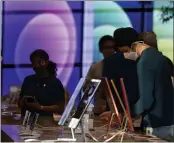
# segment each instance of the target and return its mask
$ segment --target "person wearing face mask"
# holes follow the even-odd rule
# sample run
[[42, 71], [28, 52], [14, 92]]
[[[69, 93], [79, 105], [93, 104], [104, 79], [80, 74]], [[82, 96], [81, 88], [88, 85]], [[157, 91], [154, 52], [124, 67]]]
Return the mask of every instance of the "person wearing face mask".
[[[22, 115], [23, 116], [25, 115], [25, 111], [28, 110], [34, 112], [38, 112], [39, 114], [39, 120], [40, 124], [47, 126], [48, 125], [52, 125], [53, 123], [53, 113], [63, 114], [65, 99], [64, 94], [65, 92], [62, 84], [60, 80], [56, 78], [56, 73], [57, 69], [55, 63], [49, 60], [49, 56], [44, 50], [38, 49], [31, 53], [30, 58], [31, 64], [32, 62], [33, 69], [36, 73], [34, 75], [30, 75], [25, 78], [21, 89], [19, 101], [19, 104], [18, 104], [21, 109]], [[35, 102], [28, 102], [25, 97], [27, 96], [31, 96], [36, 99]]]
[[[120, 28], [115, 30], [113, 36], [115, 44], [115, 50], [116, 52], [111, 56], [105, 59], [104, 59], [103, 63], [104, 63], [102, 76], [105, 77], [106, 77], [110, 80], [111, 79], [113, 79], [118, 91], [118, 92], [122, 99], [123, 97], [123, 95], [120, 82], [120, 78], [124, 78], [124, 82], [126, 89], [127, 94], [130, 107], [131, 108], [138, 99], [139, 98], [138, 93], [138, 80], [136, 63], [135, 61], [131, 59], [125, 58], [125, 53], [129, 53], [131, 48], [131, 44], [136, 41], [138, 34], [136, 30], [130, 27], [125, 27], [127, 28]], [[104, 113], [100, 115], [101, 119], [108, 119], [109, 116], [111, 116], [111, 112], [110, 111], [109, 106], [107, 103], [107, 108], [108, 112], [104, 112]], [[123, 110], [122, 110], [119, 102], [116, 95], [114, 95], [115, 101], [117, 106], [120, 113], [123, 113]], [[113, 93], [115, 93], [114, 90]]]
[[136, 61], [138, 57], [135, 51], [132, 51], [124, 53], [124, 57], [127, 59], [133, 60]]
[[[99, 42], [98, 46], [99, 44], [99, 50], [103, 55], [104, 59], [110, 56], [115, 52], [114, 48], [114, 44], [113, 37], [109, 35], [104, 35], [104, 36], [100, 38]], [[102, 77], [103, 61], [102, 59], [101, 61], [93, 63], [90, 68], [88, 72], [86, 77], [86, 81], [84, 85], [84, 89], [88, 84], [88, 83], [92, 78], [94, 79], [98, 79]], [[96, 114], [100, 114], [106, 110], [106, 100], [104, 94], [103, 96], [102, 86], [103, 85], [101, 85], [94, 98], [94, 113]]]
[[[145, 32], [144, 35], [149, 35], [147, 36], [146, 36], [146, 40], [149, 44], [150, 42], [151, 47], [156, 48], [158, 50], [159, 50], [158, 47], [156, 34], [153, 32]], [[173, 63], [167, 56], [163, 55], [166, 59], [170, 67], [171, 75], [171, 81], [172, 79], [173, 86], [174, 88], [174, 64]], [[125, 54], [126, 57], [124, 57], [130, 59], [134, 60], [133, 56], [134, 57], [136, 57], [136, 60], [137, 64], [140, 58], [136, 53], [132, 52], [129, 56], [129, 54], [128, 52], [128, 56], [126, 55]], [[131, 51], [135, 51], [135, 50], [133, 47]], [[134, 56], [135, 55], [137, 56]]]
[[[155, 49], [159, 50], [158, 47], [157, 41], [157, 37], [155, 33], [153, 32], [145, 32], [144, 34], [144, 38], [146, 34], [147, 36], [146, 37], [146, 41], [152, 46], [150, 47], [157, 48]], [[173, 85], [174, 85], [173, 81], [174, 75], [174, 65], [172, 61], [167, 57], [164, 55], [164, 56], [166, 59], [170, 67], [171, 75], [171, 77]]]
[[171, 69], [167, 61], [165, 56], [163, 56], [161, 52], [159, 52], [157, 48], [154, 48], [154, 44], [157, 44], [157, 42], [153, 43], [153, 39], [152, 41], [148, 40], [150, 35], [149, 36], [148, 32], [143, 32], [138, 36], [138, 40], [131, 45], [134, 47], [138, 56], [140, 56], [139, 63], [138, 61], [137, 67], [139, 86], [139, 95], [140, 97], [136, 104], [135, 103], [134, 110], [136, 115], [141, 115], [143, 116], [142, 125], [142, 129], [146, 131], [146, 133], [154, 135], [166, 140], [170, 141], [174, 141], [174, 109], [173, 107], [174, 103], [174, 99], [172, 83], [171, 78]]

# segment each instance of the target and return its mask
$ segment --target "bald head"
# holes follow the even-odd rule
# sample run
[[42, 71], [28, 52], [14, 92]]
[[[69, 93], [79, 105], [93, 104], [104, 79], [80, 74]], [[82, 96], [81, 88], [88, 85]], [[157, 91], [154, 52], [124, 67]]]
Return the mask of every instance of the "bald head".
[[151, 31], [152, 32], [144, 32], [140, 33], [138, 37], [138, 41], [144, 41], [144, 43], [152, 47], [157, 48], [158, 48], [157, 43], [157, 37], [155, 33]]

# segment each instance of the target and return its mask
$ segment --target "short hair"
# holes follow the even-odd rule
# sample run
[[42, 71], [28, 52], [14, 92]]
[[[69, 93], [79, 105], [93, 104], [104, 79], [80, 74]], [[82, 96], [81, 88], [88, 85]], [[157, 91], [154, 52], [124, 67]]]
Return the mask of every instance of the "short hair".
[[130, 27], [125, 27], [127, 28], [120, 28], [115, 30], [113, 34], [113, 37], [115, 44], [116, 49], [114, 50], [118, 51], [119, 48], [125, 46], [131, 47], [132, 43], [133, 43], [137, 40], [138, 34], [138, 32], [134, 29]]
[[113, 38], [113, 37], [109, 35], [105, 35], [101, 37], [99, 41], [99, 50], [102, 51], [103, 46], [106, 41], [113, 41], [114, 43]]
[[156, 34], [152, 31], [148, 32], [141, 32], [138, 37], [137, 41], [144, 41], [144, 43], [150, 46], [158, 49], [157, 42], [157, 38]]

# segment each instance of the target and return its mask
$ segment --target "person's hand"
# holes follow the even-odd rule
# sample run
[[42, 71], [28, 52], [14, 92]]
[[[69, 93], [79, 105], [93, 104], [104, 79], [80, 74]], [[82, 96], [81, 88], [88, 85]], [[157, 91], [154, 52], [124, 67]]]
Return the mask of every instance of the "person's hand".
[[41, 105], [36, 101], [31, 103], [26, 102], [27, 109], [30, 111], [40, 111], [41, 109]]
[[109, 121], [111, 117], [112, 114], [111, 111], [106, 111], [108, 112], [104, 112], [99, 116], [101, 120], [104, 120]]
[[105, 112], [106, 110], [106, 106], [104, 105], [99, 105], [101, 106], [94, 105], [94, 110], [95, 114], [100, 115], [100, 114]]
[[[100, 119], [108, 121], [110, 120], [112, 115], [111, 111], [106, 111], [108, 112], [104, 112], [100, 115]], [[118, 116], [117, 118], [116, 113], [113, 118], [113, 120], [117, 122], [118, 120]], [[120, 113], [119, 115], [120, 121], [122, 119], [122, 115]]]
[[99, 107], [99, 111], [102, 113], [104, 113], [106, 110], [106, 105], [102, 105]]
[[133, 121], [139, 120], [143, 117], [141, 115], [139, 116], [133, 117], [132, 120]]
[[[107, 121], [110, 121], [112, 114], [112, 112], [110, 111], [106, 111], [108, 112], [105, 112], [100, 115], [100, 119]], [[112, 127], [115, 126], [119, 125], [119, 121], [117, 116], [115, 115], [114, 115], [111, 125]], [[119, 116], [120, 120], [122, 120], [122, 116], [120, 113]]]

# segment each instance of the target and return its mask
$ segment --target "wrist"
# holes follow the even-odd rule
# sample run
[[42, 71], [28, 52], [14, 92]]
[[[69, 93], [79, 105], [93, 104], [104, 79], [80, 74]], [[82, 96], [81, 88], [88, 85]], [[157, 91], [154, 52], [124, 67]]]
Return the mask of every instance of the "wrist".
[[44, 108], [44, 106], [40, 105], [40, 110], [42, 111]]

